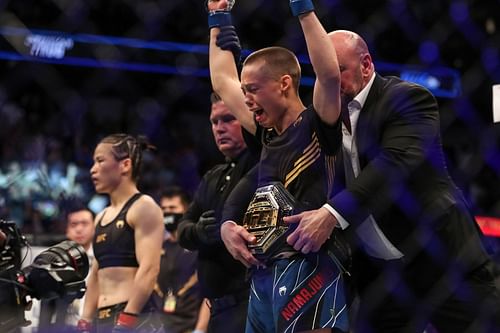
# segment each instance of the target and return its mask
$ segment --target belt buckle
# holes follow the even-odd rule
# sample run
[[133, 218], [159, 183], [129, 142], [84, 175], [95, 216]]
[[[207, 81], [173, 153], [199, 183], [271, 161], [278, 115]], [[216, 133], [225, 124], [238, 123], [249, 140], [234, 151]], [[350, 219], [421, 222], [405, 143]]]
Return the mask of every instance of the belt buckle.
[[256, 237], [256, 243], [248, 246], [251, 253], [258, 259], [262, 261], [266, 261], [284, 244], [289, 226], [283, 222], [283, 217], [291, 215], [295, 213], [296, 202], [293, 197], [280, 182], [275, 182], [257, 189], [248, 207], [243, 219], [243, 227]]

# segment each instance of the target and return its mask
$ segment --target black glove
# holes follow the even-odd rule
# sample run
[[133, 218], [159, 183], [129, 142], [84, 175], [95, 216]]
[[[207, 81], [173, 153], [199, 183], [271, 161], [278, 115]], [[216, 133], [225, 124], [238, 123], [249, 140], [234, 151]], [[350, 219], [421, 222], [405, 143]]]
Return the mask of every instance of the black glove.
[[214, 215], [214, 210], [209, 210], [202, 213], [198, 221], [195, 225], [195, 231], [198, 238], [203, 244], [208, 245], [212, 245], [220, 241], [220, 228]]
[[221, 26], [220, 31], [216, 39], [216, 45], [222, 49], [227, 50], [232, 52], [235, 59], [236, 64], [238, 65], [240, 61], [241, 51], [241, 46], [240, 41], [237, 34], [234, 25], [228, 25], [226, 26]]

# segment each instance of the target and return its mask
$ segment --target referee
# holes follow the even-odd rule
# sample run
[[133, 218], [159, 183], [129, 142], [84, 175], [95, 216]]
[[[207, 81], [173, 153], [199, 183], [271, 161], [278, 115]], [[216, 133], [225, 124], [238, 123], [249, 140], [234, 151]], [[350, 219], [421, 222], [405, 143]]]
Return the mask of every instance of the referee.
[[208, 330], [209, 333], [217, 332], [244, 332], [246, 319], [249, 290], [249, 285], [245, 278], [246, 268], [228, 253], [220, 237], [220, 228], [219, 221], [224, 202], [228, 195], [241, 178], [253, 167], [259, 158], [259, 154], [251, 152], [245, 144], [240, 124], [217, 95], [212, 94], [210, 120], [215, 141], [219, 150], [225, 157], [225, 163], [217, 165], [205, 174], [194, 196], [193, 201], [178, 226], [178, 240], [180, 245], [188, 249], [198, 251], [198, 277], [203, 296], [209, 300], [211, 313]]

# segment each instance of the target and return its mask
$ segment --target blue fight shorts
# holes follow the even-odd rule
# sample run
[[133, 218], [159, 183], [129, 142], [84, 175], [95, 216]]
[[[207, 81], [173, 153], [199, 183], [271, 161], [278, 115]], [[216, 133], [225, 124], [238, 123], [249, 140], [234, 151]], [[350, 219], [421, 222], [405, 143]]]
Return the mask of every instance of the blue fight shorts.
[[331, 257], [322, 251], [321, 252], [295, 258], [276, 260], [271, 266], [264, 269], [256, 269], [252, 271], [251, 289], [246, 328], [246, 333], [289, 333], [305, 331], [323, 328], [335, 328], [342, 331], [348, 331], [348, 311], [346, 301], [346, 293], [343, 274]]

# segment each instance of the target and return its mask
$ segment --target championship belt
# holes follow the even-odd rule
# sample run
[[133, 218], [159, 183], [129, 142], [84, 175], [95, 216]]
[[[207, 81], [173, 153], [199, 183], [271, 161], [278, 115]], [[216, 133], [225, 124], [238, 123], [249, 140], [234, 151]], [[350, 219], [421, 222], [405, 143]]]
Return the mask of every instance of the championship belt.
[[282, 183], [277, 182], [269, 185], [258, 188], [253, 197], [243, 218], [243, 227], [256, 237], [256, 243], [248, 246], [251, 253], [259, 260], [265, 260], [270, 258], [278, 249], [284, 245], [289, 228], [283, 221], [283, 217], [295, 214], [296, 202], [292, 195], [286, 190]]

